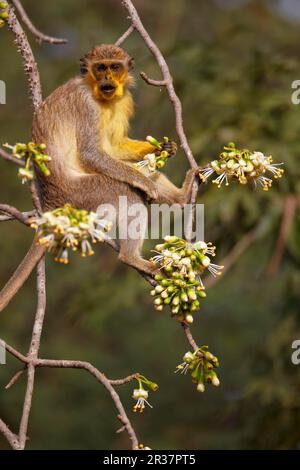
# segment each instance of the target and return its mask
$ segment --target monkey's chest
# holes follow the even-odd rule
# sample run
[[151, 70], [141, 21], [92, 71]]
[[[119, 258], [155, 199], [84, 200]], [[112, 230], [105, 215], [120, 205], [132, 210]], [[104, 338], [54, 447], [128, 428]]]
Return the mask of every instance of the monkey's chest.
[[127, 134], [128, 130], [128, 119], [123, 107], [121, 105], [101, 110], [99, 122], [100, 144], [100, 150], [115, 158], [118, 157], [118, 153], [120, 152], [122, 142]]

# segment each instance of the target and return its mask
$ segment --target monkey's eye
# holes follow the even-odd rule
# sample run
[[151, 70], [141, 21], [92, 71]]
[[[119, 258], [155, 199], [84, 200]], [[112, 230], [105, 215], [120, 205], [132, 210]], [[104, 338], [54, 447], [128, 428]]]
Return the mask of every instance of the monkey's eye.
[[122, 67], [122, 65], [117, 63], [113, 64], [111, 64], [111, 70], [115, 72], [121, 71], [120, 70]]
[[102, 63], [96, 65], [98, 66], [96, 67], [98, 71], [105, 71], [106, 69], [106, 65]]

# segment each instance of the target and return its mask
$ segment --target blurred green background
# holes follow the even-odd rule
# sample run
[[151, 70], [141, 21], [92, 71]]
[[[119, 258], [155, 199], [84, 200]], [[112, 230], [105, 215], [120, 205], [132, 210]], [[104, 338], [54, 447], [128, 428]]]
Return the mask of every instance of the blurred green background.
[[[115, 254], [108, 247], [99, 246], [94, 257], [84, 260], [74, 258], [69, 266], [58, 266], [47, 257], [48, 299], [46, 322], [42, 338], [41, 357], [89, 360], [113, 379], [138, 371], [159, 383], [161, 389], [150, 398], [154, 408], [136, 417], [131, 411], [132, 385], [121, 387], [120, 392], [141, 441], [155, 449], [300, 449], [300, 367], [291, 364], [291, 342], [300, 338], [299, 313], [300, 281], [300, 219], [299, 206], [300, 108], [291, 103], [291, 83], [300, 78], [300, 6], [298, 1], [169, 0], [159, 1], [134, 0], [145, 24], [167, 58], [183, 107], [186, 132], [199, 165], [214, 159], [228, 141], [273, 155], [275, 160], [285, 162], [285, 175], [268, 193], [234, 184], [219, 190], [210, 185], [201, 188], [199, 202], [205, 203], [206, 239], [217, 245], [217, 263], [238, 244], [239, 252], [233, 251], [235, 260], [226, 274], [211, 287], [193, 326], [194, 335], [200, 345], [207, 344], [222, 362], [219, 374], [222, 384], [220, 388], [208, 387], [206, 394], [197, 394], [189, 376], [174, 375], [173, 371], [188, 348], [179, 325], [165, 313], [158, 314], [153, 309], [148, 285], [137, 273], [118, 262]], [[30, 420], [28, 449], [128, 449], [127, 435], [114, 433], [119, 426], [114, 407], [105, 390], [84, 371], [45, 369], [38, 370]], [[120, 0], [66, 0], [38, 3], [33, 0], [23, 0], [24, 6], [37, 26], [48, 33], [69, 38], [69, 44], [61, 46], [39, 45], [29, 36], [40, 67], [44, 96], [78, 72], [78, 59], [95, 44], [114, 42], [128, 26]], [[31, 112], [21, 61], [8, 30], [0, 30], [1, 57], [0, 79], [7, 83], [7, 105], [0, 107], [0, 142], [13, 142], [30, 140]], [[164, 91], [147, 86], [137, 75], [136, 99], [137, 111], [132, 127], [132, 136], [143, 138], [148, 134], [174, 136], [174, 121], [172, 109]], [[34, 275], [0, 317], [0, 336], [23, 352], [27, 351], [34, 314]], [[32, 239], [32, 232], [14, 221], [0, 226], [0, 285], [4, 284], [22, 258]], [[18, 362], [8, 356], [8, 364], [0, 367], [0, 414], [13, 430], [17, 430], [25, 384], [25, 376], [8, 392], [3, 387], [19, 367]], [[0, 201], [27, 211], [31, 207], [27, 189], [17, 180], [15, 166], [0, 160]], [[136, 34], [126, 42], [126, 49], [136, 58], [136, 67], [155, 79], [160, 77], [156, 64]], [[182, 153], [178, 153], [175, 163], [170, 163], [166, 171], [175, 183], [181, 183], [188, 166]], [[278, 247], [277, 241], [283, 226], [289, 230]], [[147, 242], [144, 253], [147, 257], [154, 243]], [[0, 436], [0, 449], [7, 449], [7, 442]]]

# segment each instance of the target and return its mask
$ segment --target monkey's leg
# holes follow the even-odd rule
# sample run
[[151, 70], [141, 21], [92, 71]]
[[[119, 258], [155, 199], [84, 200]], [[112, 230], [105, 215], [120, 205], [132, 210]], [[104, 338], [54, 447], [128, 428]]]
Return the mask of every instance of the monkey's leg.
[[[141, 251], [148, 225], [148, 211], [143, 198], [138, 194], [131, 190], [128, 199], [128, 213], [119, 214], [119, 244], [120, 248], [119, 255], [119, 259], [125, 263], [149, 275], [152, 275], [158, 270], [152, 263], [141, 256]], [[135, 207], [137, 210], [134, 217], [132, 210]]]
[[157, 202], [162, 203], [172, 204], [176, 203], [182, 205], [189, 203], [194, 180], [198, 170], [190, 169], [187, 173], [185, 180], [181, 188], [176, 187], [166, 176], [160, 173], [156, 173], [151, 177], [152, 181], [156, 184], [159, 194]]

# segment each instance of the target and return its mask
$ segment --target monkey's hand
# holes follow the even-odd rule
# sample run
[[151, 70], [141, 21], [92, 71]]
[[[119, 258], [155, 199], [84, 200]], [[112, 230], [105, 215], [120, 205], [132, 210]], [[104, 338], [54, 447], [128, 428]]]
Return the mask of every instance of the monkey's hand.
[[170, 139], [165, 138], [163, 142], [160, 143], [161, 148], [155, 152], [159, 155], [162, 151], [164, 151], [168, 152], [171, 157], [175, 156], [177, 152], [177, 146], [176, 142], [172, 141], [168, 140]]

